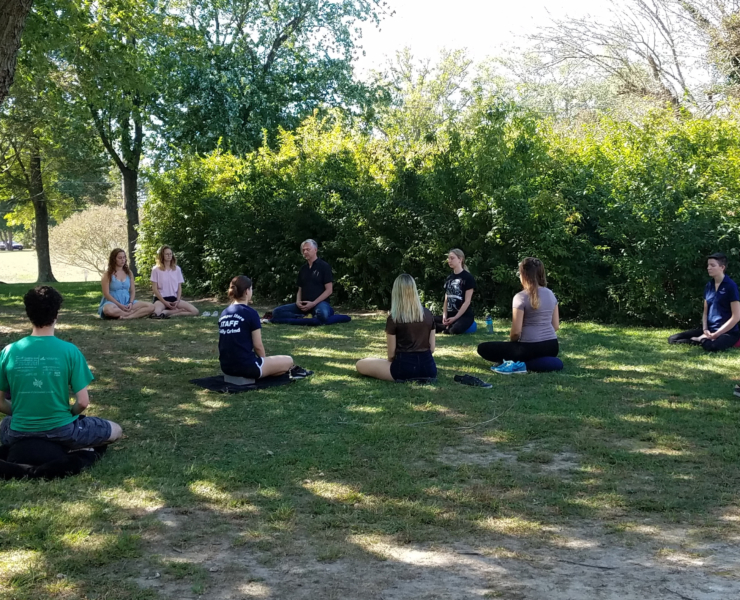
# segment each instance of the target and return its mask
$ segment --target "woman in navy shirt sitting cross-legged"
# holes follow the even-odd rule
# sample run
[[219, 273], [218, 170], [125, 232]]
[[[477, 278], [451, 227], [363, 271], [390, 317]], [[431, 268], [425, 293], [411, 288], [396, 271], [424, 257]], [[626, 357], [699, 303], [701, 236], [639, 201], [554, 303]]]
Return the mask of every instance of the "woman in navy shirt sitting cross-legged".
[[295, 367], [291, 355], [267, 356], [262, 342], [260, 317], [248, 304], [252, 296], [252, 280], [244, 275], [234, 277], [230, 283], [228, 294], [233, 303], [223, 311], [219, 319], [219, 360], [223, 373], [230, 376], [257, 379], [273, 375], [281, 375], [290, 371], [292, 377], [294, 371], [301, 368]]
[[734, 346], [740, 339], [740, 328], [737, 324], [740, 320], [740, 295], [737, 284], [725, 274], [727, 263], [727, 256], [721, 253], [716, 253], [708, 256], [707, 267], [708, 275], [713, 278], [705, 286], [702, 327], [669, 336], [668, 342], [672, 344], [684, 343], [700, 345], [707, 351], [714, 352], [728, 349]]

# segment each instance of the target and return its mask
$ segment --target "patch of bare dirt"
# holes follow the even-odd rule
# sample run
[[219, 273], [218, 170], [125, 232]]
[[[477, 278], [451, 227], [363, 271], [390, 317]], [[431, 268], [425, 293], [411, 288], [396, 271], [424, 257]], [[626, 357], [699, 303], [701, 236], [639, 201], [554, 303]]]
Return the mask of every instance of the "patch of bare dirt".
[[502, 450], [489, 443], [472, 443], [461, 446], [446, 448], [438, 457], [439, 462], [452, 466], [471, 465], [486, 466], [499, 462], [507, 464], [525, 465], [529, 468], [545, 472], [557, 473], [567, 477], [567, 473], [579, 467], [578, 456], [574, 453], [569, 452], [551, 453], [538, 451], [534, 444], [527, 444], [516, 450]]
[[549, 527], [546, 535], [529, 539], [497, 534], [445, 544], [402, 545], [388, 538], [347, 537], [335, 560], [320, 560], [325, 549], [307, 540], [296, 540], [287, 554], [235, 543], [237, 532], [199, 535], [174, 547], [170, 540], [193, 528], [200, 516], [161, 509], [158, 514], [163, 525], [161, 534], [151, 542], [151, 550], [165, 563], [185, 563], [201, 571], [202, 588], [186, 578], [177, 580], [144, 566], [138, 585], [157, 591], [164, 598], [182, 600], [201, 598], [228, 600], [255, 598], [296, 600], [337, 599], [376, 600], [465, 600], [473, 598], [505, 598], [509, 600], [732, 600], [740, 597], [740, 537], [710, 542], [693, 539], [691, 531], [677, 527], [671, 529], [647, 523], [631, 525], [629, 533], [615, 534], [597, 524], [580, 527]]

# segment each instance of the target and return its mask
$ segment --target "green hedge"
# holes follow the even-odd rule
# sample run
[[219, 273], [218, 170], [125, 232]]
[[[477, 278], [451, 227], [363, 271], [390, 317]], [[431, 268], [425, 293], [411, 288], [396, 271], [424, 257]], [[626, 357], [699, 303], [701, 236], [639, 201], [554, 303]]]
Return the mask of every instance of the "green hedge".
[[654, 113], [638, 124], [602, 121], [565, 133], [508, 103], [493, 103], [467, 116], [464, 127], [452, 128], [443, 139], [416, 143], [370, 136], [348, 125], [339, 115], [309, 119], [295, 132], [283, 132], [276, 149], [263, 148], [242, 158], [219, 152], [203, 157], [187, 156], [171, 171], [150, 174], [150, 196], [142, 211], [140, 265], [151, 266], [157, 245], [168, 243], [175, 249], [189, 284], [198, 291], [223, 293], [231, 276], [244, 273], [254, 278], [256, 295], [279, 302], [294, 295], [296, 273], [303, 261], [298, 244], [308, 237], [320, 241], [320, 254], [334, 266], [337, 303], [388, 308], [393, 279], [404, 270], [414, 275], [427, 303], [441, 302], [447, 250], [461, 246], [479, 286], [475, 300], [480, 316], [486, 309], [502, 315], [510, 314], [511, 297], [519, 288], [515, 267], [523, 256], [536, 255], [545, 262], [551, 286], [560, 299], [563, 317], [656, 324], [696, 322], [701, 309], [701, 292], [706, 279], [704, 256], [722, 250], [735, 260], [740, 256], [738, 207], [740, 162], [740, 131], [734, 117], [697, 119], [667, 111]]

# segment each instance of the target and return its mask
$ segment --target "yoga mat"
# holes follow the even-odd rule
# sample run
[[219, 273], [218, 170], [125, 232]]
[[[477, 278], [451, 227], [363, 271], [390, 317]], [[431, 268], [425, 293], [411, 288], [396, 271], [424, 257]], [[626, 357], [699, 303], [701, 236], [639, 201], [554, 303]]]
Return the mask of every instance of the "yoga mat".
[[225, 382], [222, 374], [221, 375], [191, 380], [188, 382], [205, 389], [221, 393], [231, 393], [233, 394], [289, 384], [294, 381], [287, 373], [280, 376], [267, 377], [256, 380], [255, 384], [247, 385], [236, 385]]

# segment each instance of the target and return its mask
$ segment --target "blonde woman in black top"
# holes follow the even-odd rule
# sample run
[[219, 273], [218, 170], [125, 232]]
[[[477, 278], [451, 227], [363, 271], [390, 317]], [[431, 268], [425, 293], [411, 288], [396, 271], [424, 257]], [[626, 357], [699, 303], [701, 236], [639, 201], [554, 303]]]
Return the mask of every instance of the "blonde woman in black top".
[[393, 286], [391, 311], [386, 323], [387, 347], [387, 359], [367, 358], [357, 361], [356, 368], [360, 374], [388, 381], [402, 381], [436, 378], [437, 369], [432, 355], [435, 349], [435, 331], [434, 318], [430, 311], [422, 306], [414, 279], [408, 273], [397, 276]]

